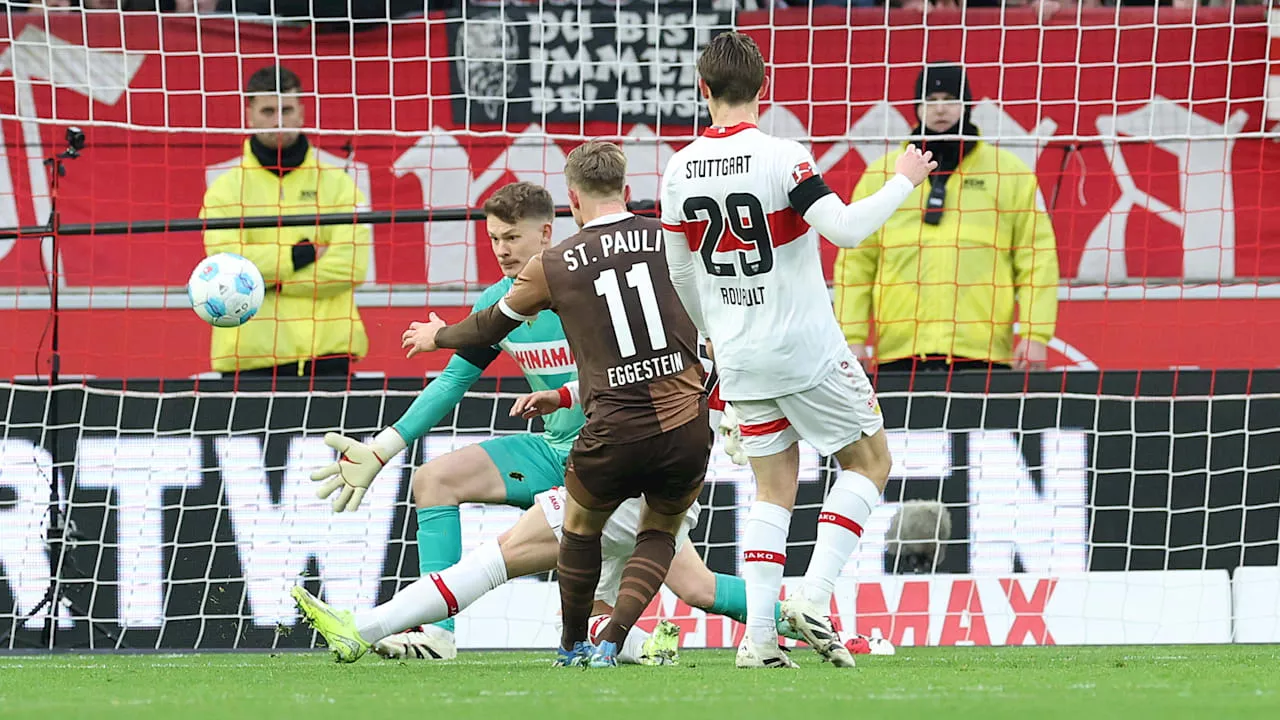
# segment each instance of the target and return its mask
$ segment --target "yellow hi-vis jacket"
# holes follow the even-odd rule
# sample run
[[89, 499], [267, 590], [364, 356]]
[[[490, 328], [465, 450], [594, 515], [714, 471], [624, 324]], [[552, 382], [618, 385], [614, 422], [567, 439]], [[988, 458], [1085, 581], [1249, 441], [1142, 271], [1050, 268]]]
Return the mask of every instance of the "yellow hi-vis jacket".
[[[368, 349], [368, 339], [354, 300], [354, 288], [363, 282], [368, 271], [371, 250], [370, 229], [365, 225], [328, 225], [238, 230], [211, 230], [203, 233], [206, 253], [232, 252], [246, 257], [260, 269], [267, 287], [264, 303], [257, 315], [240, 328], [213, 328], [211, 348], [212, 369], [223, 372], [256, 369], [297, 362], [300, 375], [306, 359], [335, 355], [365, 356]], [[302, 164], [282, 177], [258, 163], [246, 140], [241, 163], [217, 178], [206, 191], [200, 217], [215, 218], [353, 212], [366, 202], [353, 181], [342, 168], [319, 162], [315, 147], [310, 147]], [[316, 261], [295, 273], [292, 258], [292, 247], [306, 238], [322, 253]]]
[[[944, 211], [939, 225], [925, 224], [923, 216], [931, 186], [928, 180], [917, 188], [883, 227], [856, 248], [839, 251], [834, 267], [835, 309], [848, 343], [866, 343], [874, 320], [876, 357], [881, 363], [913, 356], [960, 357], [1006, 363], [1012, 359], [1016, 300], [1020, 335], [1047, 344], [1054, 334], [1057, 315], [1058, 262], [1054, 230], [1041, 202], [1034, 173], [1015, 154], [980, 141], [965, 157], [947, 180]], [[854, 190], [854, 201], [872, 195], [892, 177], [900, 149], [869, 165]]]

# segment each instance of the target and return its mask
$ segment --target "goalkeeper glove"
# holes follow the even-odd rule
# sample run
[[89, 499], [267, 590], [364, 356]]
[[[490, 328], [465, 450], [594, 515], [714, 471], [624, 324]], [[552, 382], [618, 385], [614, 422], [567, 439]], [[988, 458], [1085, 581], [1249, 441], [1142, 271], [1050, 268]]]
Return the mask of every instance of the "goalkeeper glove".
[[325, 499], [338, 490], [343, 490], [332, 502], [334, 512], [350, 512], [358, 509], [367, 490], [378, 473], [387, 463], [406, 447], [405, 440], [392, 428], [386, 428], [367, 445], [347, 436], [332, 432], [325, 434], [324, 442], [339, 453], [338, 461], [311, 473], [312, 481], [324, 483], [317, 489], [317, 497]]
[[724, 451], [736, 465], [748, 465], [748, 457], [741, 445], [741, 437], [737, 415], [731, 404], [726, 403], [717, 431], [724, 437]]

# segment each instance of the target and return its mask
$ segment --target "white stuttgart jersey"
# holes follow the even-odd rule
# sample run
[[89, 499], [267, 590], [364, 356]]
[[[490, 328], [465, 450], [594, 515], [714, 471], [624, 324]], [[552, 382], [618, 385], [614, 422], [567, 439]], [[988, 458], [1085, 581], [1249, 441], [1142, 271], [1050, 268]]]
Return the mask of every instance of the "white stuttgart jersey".
[[712, 128], [671, 158], [664, 174], [661, 196], [661, 219], [670, 244], [673, 233], [686, 239], [697, 269], [696, 286], [706, 333], [713, 344], [722, 397], [728, 401], [778, 398], [814, 387], [829, 373], [836, 356], [848, 350], [835, 317], [821, 264], [817, 235], [802, 217], [811, 204], [832, 193], [819, 176], [811, 153], [796, 141], [770, 136], [749, 123], [726, 128]]

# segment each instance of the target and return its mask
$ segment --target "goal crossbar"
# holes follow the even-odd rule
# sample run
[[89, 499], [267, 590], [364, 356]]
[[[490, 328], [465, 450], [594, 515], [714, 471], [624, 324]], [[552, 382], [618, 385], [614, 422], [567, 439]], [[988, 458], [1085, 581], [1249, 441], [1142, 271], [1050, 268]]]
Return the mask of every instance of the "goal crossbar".
[[[326, 213], [246, 216], [239, 218], [185, 218], [170, 220], [154, 220], [90, 223], [54, 223], [42, 226], [0, 228], [0, 241], [55, 234], [66, 236], [119, 235], [176, 232], [197, 232], [211, 230], [233, 230], [284, 227], [305, 227], [338, 225], [480, 221], [486, 218], [481, 208], [458, 208], [454, 209], [437, 209], [377, 211], [358, 211], [350, 213]], [[636, 202], [629, 206], [632, 212], [642, 215], [656, 214], [652, 203]], [[554, 215], [560, 218], [573, 216], [569, 206], [557, 206]]]

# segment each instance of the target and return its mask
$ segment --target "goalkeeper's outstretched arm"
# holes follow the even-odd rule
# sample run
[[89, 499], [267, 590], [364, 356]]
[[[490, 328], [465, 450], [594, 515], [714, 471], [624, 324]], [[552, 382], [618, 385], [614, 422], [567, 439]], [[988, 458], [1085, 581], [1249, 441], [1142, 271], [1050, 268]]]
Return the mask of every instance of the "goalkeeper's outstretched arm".
[[464, 348], [457, 351], [439, 376], [430, 382], [401, 417], [392, 425], [392, 429], [401, 437], [406, 444], [421, 438], [458, 404], [487, 367], [500, 352], [492, 347], [480, 348]]
[[312, 473], [312, 480], [323, 483], [317, 490], [318, 497], [327, 498], [340, 488], [344, 491], [334, 500], [333, 507], [336, 512], [356, 510], [365, 492], [381, 469], [412, 442], [423, 436], [460, 402], [465, 394], [497, 355], [499, 351], [493, 347], [460, 349], [450, 361], [440, 376], [430, 382], [401, 417], [390, 427], [384, 429], [367, 445], [352, 438], [336, 433], [326, 433], [325, 443], [340, 453], [338, 461]]

